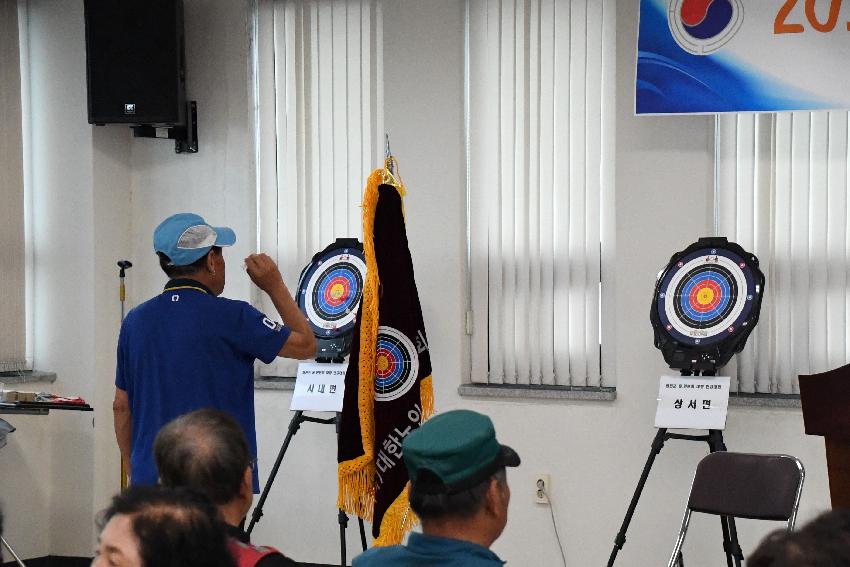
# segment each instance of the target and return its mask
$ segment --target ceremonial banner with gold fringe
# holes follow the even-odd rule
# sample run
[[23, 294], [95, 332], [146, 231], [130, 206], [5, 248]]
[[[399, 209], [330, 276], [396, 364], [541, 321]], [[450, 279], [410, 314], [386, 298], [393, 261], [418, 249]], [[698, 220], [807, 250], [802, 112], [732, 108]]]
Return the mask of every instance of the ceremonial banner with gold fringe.
[[384, 168], [375, 170], [369, 178], [363, 200], [364, 255], [366, 260], [367, 274], [353, 338], [340, 425], [338, 450], [339, 474], [338, 506], [373, 523], [374, 545], [396, 545], [417, 521], [409, 508], [407, 494], [408, 475], [402, 459], [402, 443], [405, 437], [433, 413], [433, 398], [430, 356], [406, 233], [403, 207], [404, 185], [389, 169], [395, 162], [391, 157]]

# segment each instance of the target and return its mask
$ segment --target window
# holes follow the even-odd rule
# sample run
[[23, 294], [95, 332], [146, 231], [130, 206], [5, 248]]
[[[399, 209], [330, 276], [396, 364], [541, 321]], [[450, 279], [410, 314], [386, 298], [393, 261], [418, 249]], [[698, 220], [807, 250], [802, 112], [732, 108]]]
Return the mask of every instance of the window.
[[737, 379], [738, 392], [772, 394], [799, 394], [797, 376], [831, 369], [850, 362], [850, 336], [847, 332], [850, 311], [850, 200], [847, 196], [850, 165], [848, 139], [850, 116], [847, 112], [801, 112], [795, 113], [723, 116], [718, 119], [718, 168], [716, 217], [719, 233], [756, 254], [766, 277], [766, 289], [759, 322], [746, 347], [726, 371]]
[[[298, 275], [313, 255], [339, 237], [362, 237], [360, 200], [365, 181], [364, 173], [371, 172], [383, 159], [381, 4], [375, 0], [338, 0], [331, 2], [315, 0], [260, 0], [255, 23], [255, 76], [258, 105], [258, 235], [260, 247], [276, 260], [291, 292], [296, 293]], [[295, 364], [291, 361], [280, 361], [262, 369], [264, 375], [295, 376]], [[258, 299], [266, 311], [275, 311], [264, 296]]]
[[467, 82], [470, 289], [472, 316], [472, 383], [571, 388], [613, 386], [601, 373], [601, 296], [608, 291], [601, 284], [612, 229], [615, 26], [615, 2], [611, 0], [469, 0], [467, 4]]
[[28, 361], [26, 307], [26, 265], [24, 167], [21, 76], [21, 57], [18, 10], [18, 2], [14, 0], [0, 0], [0, 181], [0, 194], [3, 204], [0, 214], [0, 267], [0, 320], [0, 372], [11, 372], [31, 369], [31, 355]]

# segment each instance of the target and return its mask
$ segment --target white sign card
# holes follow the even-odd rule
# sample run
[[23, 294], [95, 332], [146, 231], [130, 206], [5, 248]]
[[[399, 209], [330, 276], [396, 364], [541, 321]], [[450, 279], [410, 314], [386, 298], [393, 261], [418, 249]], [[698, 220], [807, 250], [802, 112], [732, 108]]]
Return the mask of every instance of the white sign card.
[[674, 429], [707, 429], [724, 430], [726, 421], [730, 387], [730, 377], [708, 376], [691, 377], [685, 376], [661, 376], [658, 403], [654, 427]]
[[348, 364], [344, 363], [299, 363], [294, 392], [289, 410], [341, 412], [343, 403], [344, 380]]

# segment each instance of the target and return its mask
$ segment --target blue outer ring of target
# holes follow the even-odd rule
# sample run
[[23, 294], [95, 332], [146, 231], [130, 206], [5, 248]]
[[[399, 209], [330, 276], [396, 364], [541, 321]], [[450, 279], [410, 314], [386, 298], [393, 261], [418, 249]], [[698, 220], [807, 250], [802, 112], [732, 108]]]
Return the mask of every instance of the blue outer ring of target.
[[[728, 326], [733, 326], [736, 331], [741, 328], [743, 323], [751, 318], [752, 310], [756, 294], [755, 283], [750, 267], [744, 258], [725, 248], [702, 248], [676, 259], [674, 263], [669, 266], [658, 289], [657, 306], [656, 312], [662, 325], [671, 337], [683, 344], [705, 346], [721, 342], [729, 337], [730, 333], [722, 331], [710, 337], [702, 337], [698, 339], [680, 333], [676, 328], [666, 329], [670, 325], [670, 321], [666, 314], [665, 301], [668, 291], [676, 292], [668, 289], [672, 278], [680, 271], [677, 265], [680, 261], [684, 266], [695, 258], [707, 256], [724, 256], [736, 264], [742, 272], [747, 286], [746, 293], [739, 289], [737, 300], [746, 302], [741, 312]], [[740, 263], [745, 263], [746, 267], [741, 270]]]
[[[326, 274], [324, 279], [316, 288], [317, 303], [321, 310], [330, 315], [339, 315], [351, 309], [353, 305], [356, 305], [356, 300], [359, 296], [360, 291], [357, 280], [349, 269], [337, 268]], [[348, 282], [349, 288], [349, 296], [346, 301], [336, 306], [328, 304], [325, 298], [328, 285], [338, 277], [342, 277]]]
[[[721, 316], [729, 304], [732, 291], [725, 277], [713, 271], [704, 272], [690, 278], [688, 282], [682, 289], [682, 293], [680, 299], [680, 305], [687, 316], [696, 321], [702, 322], [711, 320]], [[703, 313], [696, 310], [691, 306], [689, 299], [693, 287], [706, 280], [711, 280], [718, 284], [721, 290], [721, 300], [717, 306], [711, 310]]]
[[376, 346], [376, 350], [385, 349], [390, 352], [393, 357], [395, 365], [391, 373], [385, 378], [375, 377], [375, 388], [382, 390], [392, 390], [397, 385], [404, 382], [406, 372], [408, 369], [408, 363], [409, 353], [404, 352], [395, 342], [390, 341], [383, 337], [379, 337]]

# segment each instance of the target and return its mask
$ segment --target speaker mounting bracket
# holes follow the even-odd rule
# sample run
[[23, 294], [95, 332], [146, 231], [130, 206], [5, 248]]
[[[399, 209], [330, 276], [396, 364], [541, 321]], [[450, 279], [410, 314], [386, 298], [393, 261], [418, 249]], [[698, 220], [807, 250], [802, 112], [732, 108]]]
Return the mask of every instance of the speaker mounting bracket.
[[196, 101], [187, 101], [186, 124], [159, 127], [150, 125], [136, 125], [132, 127], [134, 137], [150, 138], [171, 139], [175, 140], [175, 153], [198, 153], [197, 109], [197, 105]]

